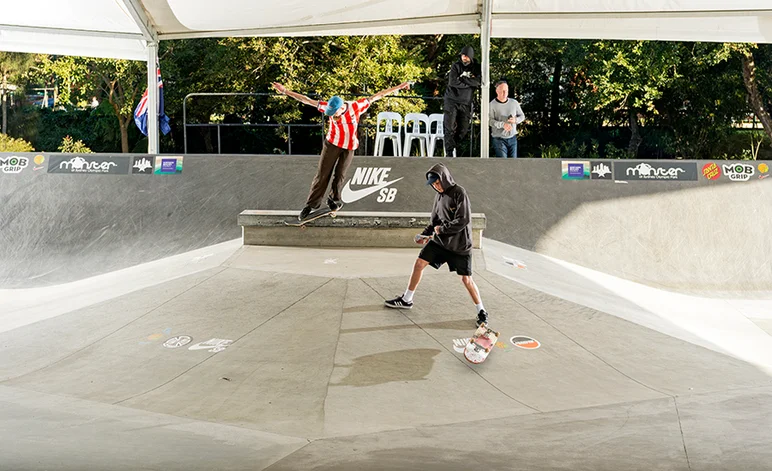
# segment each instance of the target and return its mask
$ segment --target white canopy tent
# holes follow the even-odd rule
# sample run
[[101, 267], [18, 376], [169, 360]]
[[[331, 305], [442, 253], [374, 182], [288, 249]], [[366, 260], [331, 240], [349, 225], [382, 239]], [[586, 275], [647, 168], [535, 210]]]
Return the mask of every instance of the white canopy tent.
[[[147, 60], [150, 109], [158, 109], [155, 68], [158, 41], [172, 39], [239, 36], [305, 36], [404, 34], [481, 34], [483, 90], [488, 87], [490, 37], [531, 38], [631, 39], [771, 43], [772, 39], [772, 0], [421, 0], [326, 0], [322, 3], [299, 0], [268, 1], [263, 0], [61, 0], [39, 0], [31, 7], [19, 1], [0, 6], [0, 50], [24, 52]], [[157, 114], [149, 113], [149, 153], [158, 153], [158, 133]], [[488, 107], [487, 92], [481, 96], [481, 129], [488, 127]], [[482, 132], [481, 157], [488, 157], [488, 133]]]

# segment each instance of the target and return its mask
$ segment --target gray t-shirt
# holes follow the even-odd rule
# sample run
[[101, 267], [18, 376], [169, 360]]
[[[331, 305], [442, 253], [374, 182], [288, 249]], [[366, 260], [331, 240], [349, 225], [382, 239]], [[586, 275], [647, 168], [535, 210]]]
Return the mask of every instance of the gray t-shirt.
[[[500, 103], [496, 97], [490, 103], [489, 117], [492, 137], [501, 138], [511, 138], [517, 134], [516, 125], [525, 120], [525, 116], [518, 102], [510, 97], [505, 103]], [[507, 131], [503, 128], [510, 116], [516, 117], [516, 123], [509, 123], [512, 127], [511, 131]]]

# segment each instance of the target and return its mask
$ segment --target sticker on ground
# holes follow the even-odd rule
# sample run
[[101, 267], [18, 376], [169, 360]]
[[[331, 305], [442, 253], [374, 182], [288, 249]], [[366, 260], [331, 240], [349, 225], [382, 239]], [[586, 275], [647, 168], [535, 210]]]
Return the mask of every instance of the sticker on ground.
[[230, 340], [213, 338], [212, 339], [192, 345], [188, 350], [207, 350], [212, 353], [216, 353], [220, 352], [224, 350], [233, 343], [233, 340]]
[[520, 269], [526, 269], [527, 267], [525, 263], [519, 260], [507, 258], [508, 257], [503, 257], [504, 261], [509, 265], [513, 266]]
[[511, 337], [510, 342], [516, 347], [526, 349], [537, 349], [541, 345], [539, 341], [527, 336], [520, 335]]
[[454, 339], [453, 342], [454, 346], [453, 347], [456, 352], [461, 353], [464, 351], [466, 344], [468, 344], [470, 340], [470, 338], [466, 338], [462, 339]]
[[154, 333], [148, 336], [143, 340], [139, 342], [138, 341], [139, 345], [147, 345], [153, 342], [171, 334], [172, 328], [169, 327], [164, 330], [163, 333]]
[[184, 346], [188, 344], [192, 341], [192, 337], [185, 335], [179, 335], [181, 336], [176, 336], [169, 339], [162, 345], [166, 348], [173, 349], [178, 348]]

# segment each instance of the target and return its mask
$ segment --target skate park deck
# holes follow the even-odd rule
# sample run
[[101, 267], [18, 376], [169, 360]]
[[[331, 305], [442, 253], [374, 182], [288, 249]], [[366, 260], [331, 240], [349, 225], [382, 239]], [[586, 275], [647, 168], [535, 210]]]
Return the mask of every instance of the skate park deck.
[[[0, 316], [0, 469], [261, 469], [273, 470], [461, 469], [700, 470], [729, 469], [765, 470], [772, 457], [772, 301], [764, 290], [706, 296], [670, 290], [555, 257], [506, 242], [500, 233], [524, 233], [523, 225], [500, 226], [506, 206], [485, 211], [492, 230], [474, 255], [474, 276], [501, 341], [483, 365], [471, 366], [454, 349], [454, 340], [468, 337], [474, 329], [474, 309], [455, 273], [427, 269], [411, 311], [384, 309], [383, 300], [403, 292], [418, 249], [243, 246], [235, 215], [249, 207], [267, 207], [270, 200], [255, 201], [244, 187], [220, 196], [210, 191], [226, 178], [212, 171], [200, 198], [191, 192], [202, 183], [151, 177], [69, 177], [29, 175], [29, 180], [0, 180], [6, 201], [0, 233], [15, 252], [3, 252]], [[599, 214], [585, 204], [561, 218], [559, 243], [576, 243], [566, 222]], [[515, 347], [508, 339], [520, 335], [535, 338], [542, 345], [533, 351]], [[767, 194], [767, 180], [748, 186], [713, 190]], [[691, 254], [659, 264], [682, 272]], [[191, 336], [190, 344], [168, 349], [163, 343], [180, 336]], [[233, 341], [217, 352], [200, 343], [216, 339]], [[92, 199], [78, 205], [83, 188], [92, 189]], [[457, 182], [482, 177], [457, 171]], [[729, 261], [716, 245], [714, 263]], [[761, 249], [742, 261], [765, 260]], [[739, 203], [725, 198], [719, 211]], [[233, 197], [235, 210], [220, 210]], [[744, 230], [768, 222], [754, 219]], [[639, 263], [654, 252], [646, 246]], [[765, 243], [735, 240], [737, 246]], [[122, 199], [121, 211], [107, 210]], [[184, 170], [198, 177], [196, 165]]]
[[[242, 240], [245, 245], [283, 246], [357, 247], [414, 248], [413, 237], [430, 225], [431, 213], [408, 213], [361, 211], [338, 211], [334, 217], [327, 216], [309, 222], [300, 231], [284, 222], [297, 220], [300, 211], [252, 210], [245, 210], [238, 215], [238, 223], [242, 228]], [[472, 248], [481, 248], [482, 237], [486, 224], [485, 214], [473, 213], [471, 217], [472, 234]]]

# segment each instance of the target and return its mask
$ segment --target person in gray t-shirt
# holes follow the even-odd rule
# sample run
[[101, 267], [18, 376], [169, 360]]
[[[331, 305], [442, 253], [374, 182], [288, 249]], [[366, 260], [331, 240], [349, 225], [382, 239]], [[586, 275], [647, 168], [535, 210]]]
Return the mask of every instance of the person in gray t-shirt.
[[508, 97], [509, 90], [507, 82], [502, 80], [496, 83], [496, 89], [497, 97], [491, 101], [489, 115], [491, 131], [492, 143], [496, 157], [504, 157], [517, 158], [517, 125], [525, 120], [525, 116], [518, 102], [512, 98]]

